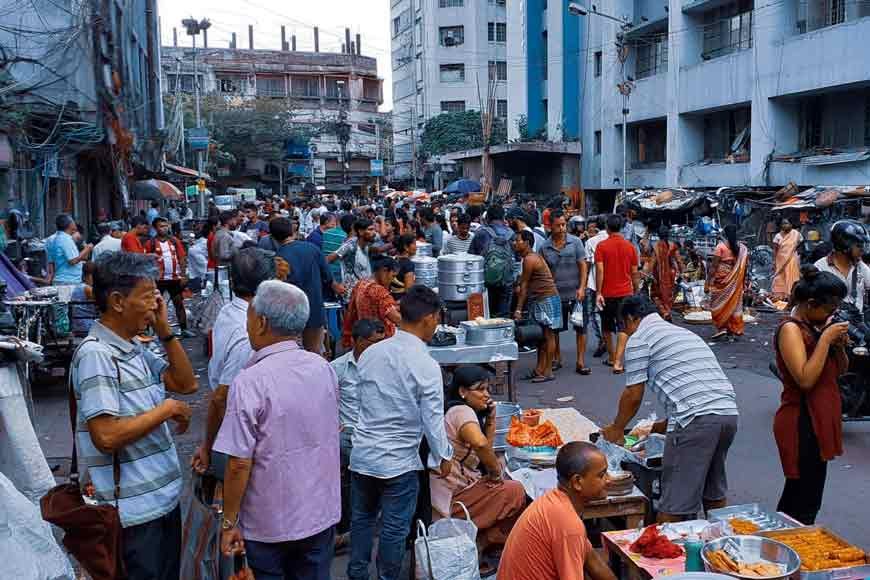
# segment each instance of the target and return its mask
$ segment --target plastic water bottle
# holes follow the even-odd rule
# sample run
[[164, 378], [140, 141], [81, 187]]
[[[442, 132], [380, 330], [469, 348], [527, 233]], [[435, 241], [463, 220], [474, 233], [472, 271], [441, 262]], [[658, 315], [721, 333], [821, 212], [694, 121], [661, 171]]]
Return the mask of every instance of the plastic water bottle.
[[684, 546], [686, 554], [685, 569], [686, 572], [704, 572], [704, 565], [701, 556], [701, 551], [704, 545], [703, 541], [698, 536], [694, 534], [689, 536]]

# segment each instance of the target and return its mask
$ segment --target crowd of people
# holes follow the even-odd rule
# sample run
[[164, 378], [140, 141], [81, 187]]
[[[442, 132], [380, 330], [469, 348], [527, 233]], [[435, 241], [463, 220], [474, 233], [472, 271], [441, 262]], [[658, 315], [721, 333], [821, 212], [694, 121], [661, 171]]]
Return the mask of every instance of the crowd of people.
[[[212, 325], [207, 421], [191, 462], [194, 472], [223, 482], [222, 551], [227, 555], [244, 551], [256, 578], [327, 578], [335, 552], [349, 549], [348, 578], [367, 579], [376, 537], [378, 578], [399, 578], [414, 520], [459, 516], [467, 509], [478, 528], [481, 572], [509, 580], [584, 578], [612, 580], [615, 576], [590, 546], [580, 516], [586, 503], [602, 496], [607, 468], [606, 457], [592, 444], [570, 443], [557, 453], [558, 487], [529, 505], [522, 484], [505, 479], [494, 450], [495, 412], [488, 369], [474, 364], [458, 368], [448, 383], [427, 348], [441, 320], [443, 304], [434, 290], [416, 283], [413, 260], [418, 244], [430, 244], [434, 256], [466, 252], [482, 256], [491, 316], [533, 321], [543, 329], [535, 366], [526, 379], [536, 383], [551, 381], [563, 366], [559, 337], [567, 330], [575, 335], [577, 375], [593, 374], [586, 355], [592, 333], [599, 340], [593, 354], [626, 382], [615, 417], [602, 431], [603, 438], [620, 444], [648, 389], [660, 400], [667, 416], [651, 429], [666, 435], [659, 521], [677, 521], [725, 504], [725, 462], [739, 425], [734, 388], [703, 338], [670, 322], [678, 279], [707, 283], [714, 323], [724, 334], [741, 335], [748, 250], [729, 225], [709, 264], [688, 244], [679, 247], [662, 227], [655, 243], [638, 232], [632, 214], [583, 217], [555, 207], [540, 215], [531, 206], [397, 206], [373, 207], [270, 200], [211, 215], [187, 249], [163, 212], [102, 225], [97, 246], [76, 246], [74, 220], [61, 215], [49, 250], [53, 283], [82, 285], [95, 303], [97, 319], [72, 359], [71, 374], [77, 402], [77, 448], [97, 501], [117, 503], [124, 528], [124, 559], [131, 579], [178, 578], [182, 470], [169, 426], [187, 430], [191, 407], [165, 393], [192, 393], [198, 385], [180, 338], [189, 335], [183, 298], [227, 272], [231, 296]], [[826, 462], [842, 452], [836, 376], [844, 370], [844, 324], [825, 325], [840, 302], [864, 296], [846, 289], [868, 280], [856, 255], [858, 233], [847, 229], [834, 239], [835, 252], [791, 282], [792, 315], [777, 329], [776, 352], [785, 390], [774, 430], [787, 480], [779, 509], [811, 524], [821, 504]], [[148, 331], [164, 347], [166, 358], [157, 357], [139, 338]], [[181, 334], [172, 330], [165, 296], [174, 307]], [[328, 314], [328, 303], [340, 304], [340, 324]], [[793, 236], [782, 235], [778, 247], [793, 243]]]

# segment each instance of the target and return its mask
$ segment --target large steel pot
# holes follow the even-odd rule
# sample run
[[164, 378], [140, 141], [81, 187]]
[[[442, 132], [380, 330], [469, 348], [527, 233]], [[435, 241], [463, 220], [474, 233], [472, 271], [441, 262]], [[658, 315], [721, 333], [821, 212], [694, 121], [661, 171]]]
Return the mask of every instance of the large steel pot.
[[439, 284], [484, 284], [485, 280], [483, 270], [478, 271], [450, 272], [438, 271], [438, 278]]
[[438, 261], [438, 265], [439, 273], [458, 272], [466, 272], [483, 271], [484, 267], [484, 258], [480, 256], [464, 253], [466, 254], [451, 254], [439, 256]]
[[498, 324], [482, 325], [473, 324], [465, 321], [460, 324], [466, 331], [466, 344], [478, 346], [500, 344], [513, 341], [515, 332], [513, 321], [508, 321]]
[[472, 284], [447, 284], [439, 281], [438, 286], [439, 297], [443, 300], [452, 302], [459, 301], [466, 301], [473, 293], [482, 293], [484, 290], [483, 282]]
[[421, 241], [416, 241], [416, 257], [432, 257], [433, 255], [432, 245], [430, 243]]
[[787, 580], [800, 569], [801, 559], [795, 550], [784, 544], [768, 538], [757, 536], [739, 535], [719, 538], [706, 543], [700, 552], [705, 568], [709, 572], [719, 572], [743, 580], [748, 580], [760, 577], [744, 575], [734, 572], [719, 570], [712, 566], [709, 559], [710, 552], [722, 549], [726, 543], [730, 543], [738, 548], [746, 562], [752, 563], [762, 560], [781, 565], [785, 568], [781, 574], [773, 576], [761, 577], [767, 580]]

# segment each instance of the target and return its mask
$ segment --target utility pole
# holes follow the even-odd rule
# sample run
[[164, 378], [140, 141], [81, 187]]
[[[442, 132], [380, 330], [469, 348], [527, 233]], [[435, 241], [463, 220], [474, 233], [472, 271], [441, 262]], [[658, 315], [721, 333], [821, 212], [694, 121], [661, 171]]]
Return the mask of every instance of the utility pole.
[[[181, 66], [182, 62], [180, 58], [176, 58], [177, 62], [176, 77], [176, 88], [175, 93], [177, 101], [181, 99], [181, 89], [182, 81]], [[181, 123], [182, 127], [181, 136], [181, 156], [182, 166], [186, 166], [185, 136], [183, 124], [183, 109], [178, 102], [177, 107], [177, 111], [181, 111], [182, 115]]]
[[[182, 21], [182, 25], [187, 29], [187, 34], [192, 37], [193, 45], [194, 80], [195, 98], [195, 120], [197, 129], [201, 129], [200, 91], [197, 62], [196, 37], [208, 29], [211, 25], [210, 21], [204, 18], [200, 22], [192, 18], [189, 18]], [[207, 213], [205, 195], [203, 191], [200, 191], [198, 197], [198, 204], [200, 217], [205, 217]], [[196, 150], [198, 182], [203, 178], [203, 156], [201, 150]]]
[[417, 148], [416, 121], [417, 117], [416, 106], [416, 102], [412, 107], [412, 118], [410, 127], [412, 144], [412, 167], [413, 185], [415, 191], [418, 185], [417, 178]]
[[[375, 123], [376, 149], [376, 159], [380, 161], [381, 159], [381, 129], [380, 124], [376, 118]], [[381, 178], [379, 174], [376, 178], [376, 194], [380, 196], [381, 184]]]
[[[634, 83], [630, 80], [626, 79], [625, 70], [625, 64], [628, 53], [627, 46], [625, 43], [624, 36], [621, 32], [617, 37], [616, 45], [618, 58], [622, 64], [621, 68], [622, 82], [617, 85], [617, 88], [622, 97], [622, 121], [622, 140], [623, 158], [622, 181], [622, 197], [623, 203], [626, 198], [627, 186], [627, 121], [629, 113], [629, 101], [631, 93], [634, 87]], [[618, 204], [615, 200], [614, 207], [614, 213]]]

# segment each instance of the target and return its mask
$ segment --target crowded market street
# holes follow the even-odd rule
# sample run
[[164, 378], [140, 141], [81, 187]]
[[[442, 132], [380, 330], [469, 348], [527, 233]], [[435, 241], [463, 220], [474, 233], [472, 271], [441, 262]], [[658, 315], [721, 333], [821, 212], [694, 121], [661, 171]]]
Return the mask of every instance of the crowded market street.
[[[776, 447], [770, 435], [771, 418], [778, 404], [781, 384], [768, 370], [772, 324], [765, 318], [758, 324], [748, 326], [745, 338], [742, 342], [720, 344], [713, 347], [726, 372], [734, 383], [741, 411], [740, 431], [729, 455], [729, 504], [757, 503], [774, 506], [782, 488], [782, 477], [776, 457]], [[870, 497], [870, 423], [848, 423], [844, 430], [845, 455], [835, 462], [830, 470], [825, 500], [820, 518], [835, 523], [842, 537], [870, 551], [870, 526], [865, 507]], [[594, 374], [583, 378], [570, 371], [558, 372], [556, 381], [542, 385], [520, 383], [519, 402], [524, 407], [575, 407], [597, 423], [604, 424], [610, 420], [623, 385], [618, 376], [614, 376], [595, 358]], [[37, 422], [40, 441], [51, 464], [62, 464], [61, 475], [68, 462], [70, 435], [67, 420], [67, 402], [64, 388], [60, 385], [39, 394], [37, 400]], [[201, 387], [196, 394], [184, 397], [194, 409], [190, 430], [176, 438], [182, 463], [186, 464], [199, 443], [206, 411], [207, 362], [198, 339], [187, 339], [183, 342], [192, 359]], [[346, 579], [347, 556], [337, 556], [332, 566], [333, 578], [340, 580]], [[534, 354], [522, 355], [518, 373], [534, 365]], [[643, 406], [644, 416], [657, 406], [648, 395]], [[690, 327], [704, 336], [712, 334], [712, 328]], [[569, 362], [573, 354], [570, 348], [563, 346], [563, 354]], [[573, 401], [563, 403], [556, 400], [568, 396], [574, 397]]]

